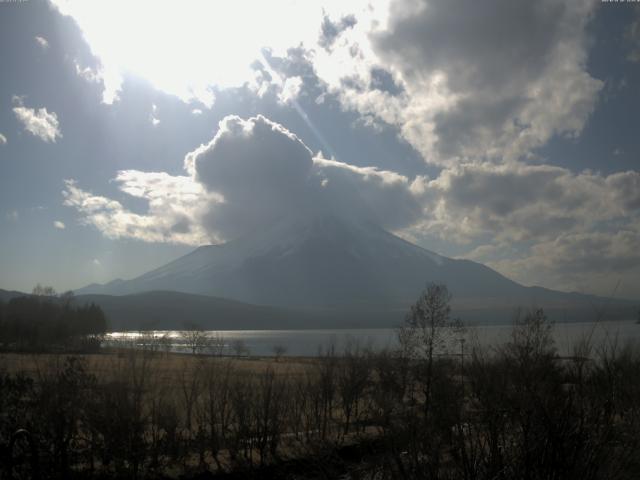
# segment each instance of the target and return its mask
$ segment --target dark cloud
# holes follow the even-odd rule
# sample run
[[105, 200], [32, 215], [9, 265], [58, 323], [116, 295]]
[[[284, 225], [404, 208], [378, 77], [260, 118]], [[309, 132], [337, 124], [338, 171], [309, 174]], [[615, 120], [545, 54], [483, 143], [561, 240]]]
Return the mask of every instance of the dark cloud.
[[559, 289], [583, 292], [598, 290], [604, 295], [612, 295], [618, 298], [638, 298], [637, 280], [640, 273], [640, 253], [637, 246], [640, 242], [640, 234], [637, 228], [623, 228], [617, 232], [605, 231], [597, 231], [563, 234], [551, 240], [535, 244], [527, 254], [488, 262], [487, 264], [509, 276], [526, 284], [536, 283]]
[[635, 14], [631, 22], [628, 27], [625, 35], [629, 45], [629, 50], [628, 59], [633, 62], [640, 62], [640, 7], [636, 6], [634, 10]]
[[528, 83], [544, 74], [546, 66], [550, 60], [549, 53], [561, 38], [562, 19], [566, 17], [568, 8], [564, 3], [548, 1], [528, 2], [514, 2], [510, 0], [496, 0], [485, 2], [455, 0], [451, 2], [438, 1], [428, 2], [417, 2], [396, 1], [392, 6], [392, 14], [389, 29], [373, 36], [374, 45], [383, 58], [399, 65], [409, 78], [440, 70], [448, 73], [451, 88], [455, 91], [512, 89], [514, 84]]
[[132, 237], [146, 241], [197, 244], [231, 239], [250, 233], [284, 217], [304, 217], [327, 213], [359, 221], [370, 221], [388, 229], [404, 228], [415, 222], [423, 211], [417, 197], [411, 192], [409, 179], [399, 174], [370, 167], [360, 167], [312, 156], [311, 152], [299, 138], [282, 126], [262, 116], [253, 117], [246, 120], [236, 116], [228, 116], [223, 119], [213, 140], [188, 154], [185, 159], [185, 167], [190, 176], [172, 176], [162, 172], [120, 171], [116, 180], [123, 192], [149, 201], [149, 211], [143, 215], [130, 212], [119, 202], [82, 191], [72, 181], [67, 184], [65, 203], [84, 214], [85, 222], [93, 225], [110, 237]]
[[372, 167], [358, 167], [335, 161], [316, 158], [314, 164], [314, 168], [320, 180], [320, 194], [316, 196], [324, 209], [344, 215], [348, 215], [352, 218], [368, 220], [388, 230], [395, 230], [405, 228], [415, 223], [422, 216], [422, 206], [410, 188], [410, 184], [407, 178], [394, 172], [382, 171]]
[[[429, 163], [447, 165], [487, 159], [496, 162], [519, 160], [525, 158], [555, 135], [578, 135], [593, 110], [596, 98], [603, 82], [592, 77], [586, 69], [587, 47], [586, 26], [595, 8], [595, 2], [559, 2], [551, 0], [524, 3], [505, 0], [472, 1], [392, 0], [386, 20], [372, 21], [369, 28], [359, 23], [327, 52], [318, 55], [317, 70], [346, 108], [355, 110], [365, 117], [373, 116], [400, 129], [400, 133]], [[342, 67], [339, 72], [326, 66], [331, 59]], [[379, 72], [388, 72], [387, 81], [381, 81]], [[385, 83], [399, 88], [384, 88]]]
[[567, 173], [563, 169], [545, 166], [528, 168], [524, 170], [510, 169], [490, 169], [480, 166], [470, 165], [453, 172], [446, 172], [448, 199], [453, 207], [467, 209], [481, 208], [490, 215], [505, 216], [517, 210], [535, 203], [540, 199], [544, 199], [551, 203], [559, 203], [564, 193], [564, 188], [557, 184], [554, 180]]
[[357, 21], [355, 15], [349, 15], [343, 16], [339, 21], [332, 21], [329, 17], [325, 15], [321, 25], [321, 32], [318, 41], [319, 45], [326, 49], [330, 49], [337, 38], [342, 32], [356, 25]]
[[238, 117], [231, 116], [221, 120], [219, 130], [212, 142], [189, 154], [186, 161], [188, 170], [193, 172], [195, 180], [203, 185], [207, 190], [222, 195], [224, 202], [213, 206], [208, 218], [211, 229], [224, 232], [224, 237], [235, 237], [283, 215], [291, 214], [300, 207], [300, 201], [306, 201], [305, 193], [313, 163], [311, 152], [297, 137], [282, 127], [261, 116], [255, 117], [245, 121]]
[[460, 155], [467, 157], [473, 157], [477, 155], [475, 148], [481, 140], [485, 144], [483, 138], [493, 136], [495, 132], [507, 130], [513, 126], [513, 118], [526, 102], [526, 98], [517, 95], [508, 98], [482, 97], [472, 97], [464, 99], [458, 102], [457, 107], [448, 111], [439, 113], [434, 116], [435, 132], [437, 136], [436, 147], [445, 158]]
[[450, 240], [464, 242], [490, 235], [499, 242], [548, 241], [560, 235], [593, 231], [602, 223], [617, 220], [626, 225], [636, 217], [638, 211], [635, 207], [638, 197], [635, 187], [640, 178], [636, 172], [617, 173], [607, 176], [587, 171], [575, 174], [564, 168], [547, 165], [530, 165], [515, 163], [500, 166], [487, 163], [483, 164], [469, 164], [443, 171], [435, 180], [417, 179], [413, 188], [423, 198], [426, 214], [422, 221], [422, 230]]
[[371, 79], [370, 88], [387, 92], [392, 95], [399, 95], [403, 90], [401, 86], [397, 84], [392, 75], [388, 70], [378, 67], [371, 68]]
[[211, 143], [188, 155], [186, 161], [187, 169], [195, 173], [194, 178], [209, 191], [222, 196], [223, 202], [213, 204], [206, 218], [207, 226], [224, 238], [234, 238], [285, 216], [305, 216], [323, 212], [373, 222], [390, 229], [406, 227], [418, 218], [421, 208], [409, 189], [409, 182], [407, 178], [393, 172], [382, 171], [374, 168], [358, 167], [335, 161], [312, 157], [311, 152], [301, 140], [282, 126], [260, 116], [246, 120], [236, 117], [227, 117], [220, 124], [220, 129]]
[[640, 172], [634, 171], [627, 171], [613, 174], [607, 178], [607, 184], [613, 189], [616, 201], [627, 210], [632, 211], [640, 211]]

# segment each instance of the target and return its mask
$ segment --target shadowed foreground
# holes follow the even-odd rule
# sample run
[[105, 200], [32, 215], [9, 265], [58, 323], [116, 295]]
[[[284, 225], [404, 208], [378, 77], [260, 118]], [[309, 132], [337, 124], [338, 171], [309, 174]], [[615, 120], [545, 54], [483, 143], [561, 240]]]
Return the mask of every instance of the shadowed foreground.
[[[515, 325], [511, 341], [491, 352], [462, 343], [445, 355], [429, 349], [455, 330], [439, 330], [435, 336], [416, 336], [416, 332], [429, 333], [428, 325], [407, 324], [411, 331], [404, 333], [402, 351], [373, 353], [351, 344], [339, 355], [330, 349], [315, 359], [253, 359], [159, 353], [158, 349], [126, 350], [82, 356], [6, 354], [1, 358], [4, 371], [0, 377], [0, 440], [4, 478], [242, 478], [387, 478], [511, 479], [574, 478], [590, 479], [639, 478], [640, 460], [637, 448], [640, 436], [640, 356], [638, 350], [612, 343], [594, 346], [583, 341], [570, 359], [557, 357], [543, 312], [531, 312]], [[10, 446], [11, 438], [17, 430], [25, 429]]]

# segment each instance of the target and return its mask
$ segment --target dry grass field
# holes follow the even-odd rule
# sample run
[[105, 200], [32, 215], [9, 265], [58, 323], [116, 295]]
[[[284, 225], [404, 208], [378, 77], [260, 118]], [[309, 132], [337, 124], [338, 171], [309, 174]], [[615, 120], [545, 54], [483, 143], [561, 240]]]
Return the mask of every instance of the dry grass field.
[[131, 365], [133, 358], [137, 364], [147, 363], [146, 367], [160, 373], [162, 378], [169, 383], [175, 383], [185, 370], [197, 370], [212, 366], [230, 367], [239, 374], [260, 374], [270, 369], [277, 375], [301, 375], [308, 371], [311, 365], [317, 363], [313, 357], [282, 357], [278, 359], [271, 357], [245, 357], [197, 355], [174, 353], [151, 353], [121, 349], [92, 354], [44, 353], [0, 353], [0, 370], [10, 373], [22, 373], [35, 378], [57, 368], [70, 356], [82, 359], [87, 368], [87, 372], [99, 378], [107, 378]]

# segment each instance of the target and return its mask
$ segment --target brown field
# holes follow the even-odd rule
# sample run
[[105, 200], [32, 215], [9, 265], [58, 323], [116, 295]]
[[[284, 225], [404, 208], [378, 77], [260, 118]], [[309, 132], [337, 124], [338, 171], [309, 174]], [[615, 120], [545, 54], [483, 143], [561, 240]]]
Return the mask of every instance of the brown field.
[[99, 378], [109, 378], [131, 367], [133, 361], [140, 365], [146, 362], [145, 368], [159, 374], [166, 386], [177, 385], [185, 371], [195, 371], [209, 367], [231, 367], [238, 375], [247, 374], [260, 374], [270, 369], [277, 375], [297, 376], [309, 371], [310, 367], [317, 362], [313, 357], [281, 357], [277, 360], [273, 357], [243, 357], [200, 355], [173, 353], [155, 353], [127, 350], [106, 350], [102, 353], [84, 354], [54, 353], [0, 353], [0, 370], [9, 373], [22, 373], [34, 378], [44, 375], [62, 365], [67, 357], [75, 357], [83, 360], [88, 372]]

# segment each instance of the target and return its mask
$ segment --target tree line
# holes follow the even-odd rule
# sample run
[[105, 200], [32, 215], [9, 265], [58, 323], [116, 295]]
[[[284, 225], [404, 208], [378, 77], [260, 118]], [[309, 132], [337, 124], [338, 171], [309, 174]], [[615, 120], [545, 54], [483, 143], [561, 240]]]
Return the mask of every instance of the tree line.
[[51, 287], [42, 287], [38, 285], [31, 294], [12, 298], [6, 303], [0, 301], [0, 346], [3, 350], [26, 351], [43, 351], [77, 349], [82, 350], [95, 350], [99, 348], [101, 339], [108, 329], [107, 319], [100, 307], [94, 304], [77, 304], [71, 291], [58, 296]]

